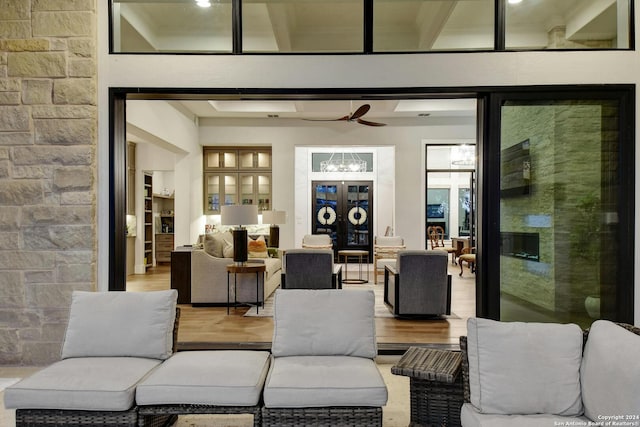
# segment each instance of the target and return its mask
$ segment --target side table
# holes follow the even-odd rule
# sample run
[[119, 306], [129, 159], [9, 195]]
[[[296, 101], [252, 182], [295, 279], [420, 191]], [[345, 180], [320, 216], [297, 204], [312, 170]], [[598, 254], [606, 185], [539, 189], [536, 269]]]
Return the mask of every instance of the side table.
[[[369, 279], [369, 272], [368, 268], [369, 260], [369, 252], [365, 250], [338, 250], [338, 258], [342, 257], [344, 261], [344, 270], [342, 282], [350, 284], [361, 284], [368, 283]], [[357, 258], [358, 262], [358, 277], [350, 279], [348, 277], [348, 268], [349, 258]], [[363, 269], [363, 260], [367, 262], [364, 264], [366, 271], [366, 281], [363, 277], [362, 271]]]
[[425, 426], [460, 426], [460, 412], [464, 401], [461, 368], [462, 362], [462, 356], [460, 352], [414, 347], [410, 347], [401, 358], [398, 363], [391, 368], [392, 374], [410, 377], [410, 403], [411, 411], [410, 426], [414, 427]]
[[256, 313], [258, 313], [260, 304], [259, 295], [259, 274], [263, 274], [266, 270], [265, 264], [230, 264], [226, 266], [227, 272], [227, 315], [229, 315], [230, 309], [230, 275], [234, 273], [234, 307], [238, 305], [237, 296], [237, 274], [248, 273], [256, 273]]

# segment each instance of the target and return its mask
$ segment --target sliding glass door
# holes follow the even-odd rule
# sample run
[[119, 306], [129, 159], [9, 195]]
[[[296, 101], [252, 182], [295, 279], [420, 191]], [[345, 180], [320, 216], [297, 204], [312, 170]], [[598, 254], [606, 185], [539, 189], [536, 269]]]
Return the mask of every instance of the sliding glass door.
[[489, 292], [490, 317], [513, 321], [573, 322], [585, 327], [600, 318], [632, 322], [633, 268], [633, 140], [628, 124], [633, 120], [628, 114], [626, 92], [609, 91], [605, 93], [573, 94], [543, 93], [517, 94], [494, 97], [490, 114], [496, 124], [485, 148], [485, 183], [484, 202], [489, 208], [483, 222], [484, 235], [490, 237], [483, 240], [484, 261], [489, 267], [483, 283], [494, 286]]

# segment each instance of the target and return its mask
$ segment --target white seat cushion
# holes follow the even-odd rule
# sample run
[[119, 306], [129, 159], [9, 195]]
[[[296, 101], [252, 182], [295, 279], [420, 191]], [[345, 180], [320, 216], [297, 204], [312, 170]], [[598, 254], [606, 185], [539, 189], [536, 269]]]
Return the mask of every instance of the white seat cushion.
[[161, 362], [156, 359], [150, 359], [126, 357], [91, 357], [89, 358], [70, 358], [55, 363], [9, 387], [4, 392], [5, 404], [7, 408], [36, 409], [44, 409], [124, 411], [130, 409], [134, 403], [136, 384]]
[[[609, 321], [599, 320], [592, 324], [585, 347], [582, 363], [581, 373], [583, 402], [586, 416], [597, 423], [603, 421], [602, 416], [629, 415], [640, 416], [640, 364], [637, 359], [640, 354], [640, 336], [633, 333]], [[634, 422], [640, 421], [635, 417]]]
[[547, 427], [560, 426], [587, 426], [589, 421], [586, 417], [567, 417], [555, 415], [542, 414], [518, 415], [484, 414], [480, 413], [470, 403], [465, 403], [462, 408], [461, 413], [461, 426], [466, 427], [539, 427], [543, 426]]
[[581, 415], [583, 411], [580, 388], [580, 367], [582, 356], [583, 333], [579, 326], [572, 324], [567, 325], [544, 323], [500, 322], [486, 319], [472, 318], [468, 320], [468, 339], [469, 381], [471, 396], [471, 403], [482, 413], [505, 414], [534, 414], [538, 413], [571, 416]]
[[374, 358], [377, 354], [374, 312], [375, 297], [372, 290], [338, 290], [328, 289], [318, 290], [278, 289], [275, 294], [274, 305], [274, 333], [271, 353], [276, 357], [291, 356], [321, 356], [341, 355]]
[[292, 356], [274, 358], [264, 390], [264, 401], [266, 407], [281, 408], [319, 407], [334, 406], [360, 406], [381, 407], [387, 403], [387, 389], [374, 361], [366, 358], [342, 356]]
[[258, 404], [270, 364], [270, 353], [262, 351], [192, 351], [188, 352], [179, 352], [167, 360], [137, 387], [136, 400], [139, 405], [176, 404], [196, 404], [222, 406], [254, 406]]
[[120, 357], [124, 356], [146, 358], [165, 359], [171, 356], [173, 347], [173, 332], [176, 312], [177, 290], [145, 292], [89, 292], [73, 291], [69, 321], [62, 349], [62, 358], [85, 357]]

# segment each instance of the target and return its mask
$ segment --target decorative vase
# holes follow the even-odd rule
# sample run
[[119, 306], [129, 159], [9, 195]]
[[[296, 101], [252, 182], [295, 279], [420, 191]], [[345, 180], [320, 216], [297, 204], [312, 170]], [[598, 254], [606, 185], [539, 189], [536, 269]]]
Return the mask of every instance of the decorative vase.
[[585, 308], [589, 316], [593, 319], [600, 319], [600, 296], [591, 295], [585, 298]]

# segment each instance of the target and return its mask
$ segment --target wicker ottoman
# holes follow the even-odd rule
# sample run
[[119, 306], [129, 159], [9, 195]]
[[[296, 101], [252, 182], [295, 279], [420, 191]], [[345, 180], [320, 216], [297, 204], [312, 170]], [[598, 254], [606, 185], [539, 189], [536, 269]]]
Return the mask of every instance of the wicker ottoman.
[[397, 364], [390, 369], [393, 374], [406, 376], [410, 377], [410, 396], [411, 418], [410, 426], [414, 427], [423, 426], [438, 426], [445, 425], [449, 427], [460, 425], [460, 411], [464, 401], [461, 368], [462, 358], [460, 353], [426, 348], [410, 347]]
[[270, 364], [270, 353], [262, 351], [190, 351], [177, 353], [166, 361], [137, 387], [136, 394], [139, 415], [139, 426], [145, 426], [145, 419], [150, 415], [219, 414], [253, 414], [255, 427], [261, 426], [262, 391]]

